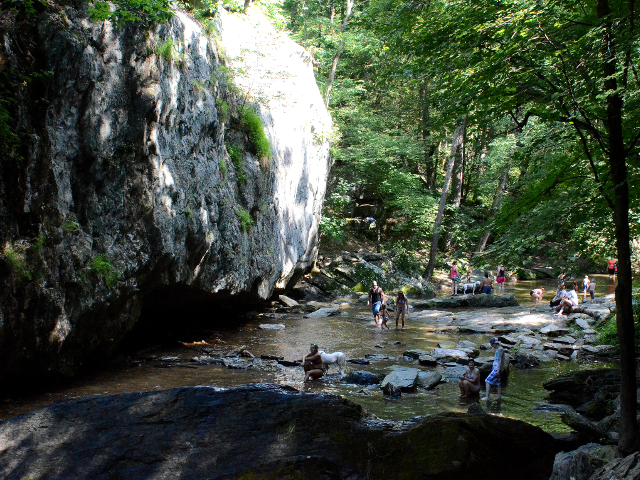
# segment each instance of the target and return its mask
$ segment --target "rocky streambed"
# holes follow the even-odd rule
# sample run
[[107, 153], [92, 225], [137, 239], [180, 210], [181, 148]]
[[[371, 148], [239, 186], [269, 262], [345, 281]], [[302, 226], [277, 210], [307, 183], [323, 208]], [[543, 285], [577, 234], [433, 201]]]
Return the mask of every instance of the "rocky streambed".
[[[406, 478], [461, 478], [483, 466], [485, 457], [504, 463], [488, 450], [492, 438], [501, 445], [511, 444], [511, 436], [502, 437], [493, 430], [522, 428], [513, 418], [526, 421], [536, 443], [546, 460], [561, 451], [569, 452], [589, 442], [612, 446], [617, 442], [617, 370], [596, 367], [612, 366], [610, 349], [598, 345], [594, 325], [610, 311], [607, 299], [566, 317], [555, 317], [546, 305], [519, 305], [513, 296], [469, 296], [435, 299], [412, 298], [406, 329], [379, 330], [374, 323], [363, 296], [301, 302], [282, 296], [270, 311], [252, 315], [241, 329], [202, 333], [202, 339], [187, 339], [173, 347], [155, 347], [121, 359], [123, 365], [38, 398], [4, 403], [1, 414], [7, 420], [0, 425], [0, 456], [10, 460], [3, 474], [8, 478], [76, 478], [85, 477], [100, 478], [106, 470], [135, 474], [140, 478], [165, 478], [179, 470], [184, 478], [201, 478], [205, 471], [212, 478], [233, 478], [243, 472], [308, 472], [311, 478], [350, 478], [395, 476], [401, 464]], [[502, 404], [485, 406], [476, 400], [460, 401], [456, 382], [470, 356], [486, 370], [493, 359], [486, 342], [496, 335], [510, 355], [510, 373]], [[302, 370], [296, 363], [312, 342], [327, 351], [343, 351], [348, 359], [343, 376], [333, 366], [321, 380], [302, 384]], [[126, 430], [114, 434], [119, 439], [112, 449], [102, 449], [122, 413], [127, 411]], [[583, 452], [561, 457], [554, 467], [560, 472], [573, 471]], [[549, 478], [552, 458], [529, 470], [533, 478]], [[146, 444], [155, 434], [165, 438], [146, 462]], [[604, 463], [602, 449], [590, 449], [592, 470]], [[49, 445], [51, 452], [62, 452], [66, 461], [58, 464], [42, 445]], [[432, 445], [427, 432], [439, 432], [442, 446]], [[101, 454], [92, 464], [78, 461], [79, 451], [89, 458]], [[448, 441], [456, 445], [453, 457], [443, 450]], [[493, 478], [514, 478], [507, 467]], [[396, 445], [412, 445], [405, 457]], [[175, 422], [181, 433], [172, 433], [168, 425]], [[351, 438], [350, 448], [342, 448], [343, 438]], [[220, 416], [238, 429], [222, 426]], [[150, 391], [144, 394], [118, 394], [135, 391]], [[418, 463], [425, 468], [414, 476]], [[271, 381], [278, 386], [255, 385]], [[511, 460], [519, 456], [508, 449]], [[466, 446], [459, 453], [459, 440]], [[38, 407], [22, 417], [15, 416]], [[220, 437], [227, 445], [220, 449]], [[70, 402], [50, 403], [71, 398]]]

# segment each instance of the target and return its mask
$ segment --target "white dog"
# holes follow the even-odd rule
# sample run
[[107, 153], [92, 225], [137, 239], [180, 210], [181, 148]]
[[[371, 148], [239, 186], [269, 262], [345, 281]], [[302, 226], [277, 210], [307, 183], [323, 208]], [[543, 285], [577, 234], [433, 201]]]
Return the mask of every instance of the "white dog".
[[480, 286], [481, 282], [479, 281], [474, 282], [476, 283], [467, 283], [463, 284], [463, 294], [466, 294], [466, 291], [468, 288], [471, 289], [471, 294], [474, 295], [475, 293], [475, 289]]
[[329, 365], [332, 364], [336, 364], [338, 367], [341, 375], [345, 375], [343, 371], [346, 361], [346, 355], [342, 352], [326, 353], [323, 351], [318, 351], [320, 352], [323, 365], [323, 370], [328, 373]]

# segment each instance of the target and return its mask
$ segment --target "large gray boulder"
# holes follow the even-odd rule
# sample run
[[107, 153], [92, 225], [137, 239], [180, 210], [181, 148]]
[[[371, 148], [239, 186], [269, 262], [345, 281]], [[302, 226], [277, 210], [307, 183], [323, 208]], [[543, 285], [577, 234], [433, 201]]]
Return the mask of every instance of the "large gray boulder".
[[594, 472], [615, 458], [617, 453], [617, 448], [609, 445], [602, 445], [595, 443], [590, 443], [568, 452], [561, 452], [557, 454], [554, 463], [552, 475], [549, 480], [566, 480], [570, 479], [579, 480], [588, 480]]
[[384, 393], [388, 395], [392, 395], [398, 392], [411, 392], [415, 390], [418, 383], [418, 377], [420, 370], [412, 368], [405, 368], [397, 367], [383, 379], [380, 386]]
[[[54, 72], [42, 81], [38, 113], [17, 119], [25, 139], [25, 157], [18, 169], [15, 160], [0, 162], [0, 342], [0, 381], [46, 375], [51, 379], [74, 374], [80, 366], [109, 355], [143, 316], [156, 322], [173, 311], [181, 323], [192, 318], [184, 312], [186, 307], [216, 312], [223, 305], [236, 309], [269, 298], [274, 290], [293, 285], [296, 279], [312, 266], [317, 253], [318, 227], [329, 168], [329, 135], [332, 123], [315, 82], [312, 57], [301, 47], [266, 24], [220, 12], [218, 38], [214, 42], [191, 16], [179, 10], [167, 24], [152, 26], [139, 23], [117, 29], [108, 22], [93, 22], [84, 11], [67, 6], [42, 12], [30, 38], [17, 38], [15, 33], [6, 33], [0, 46], [3, 69], [22, 71], [37, 57], [39, 71]], [[270, 158], [258, 156], [249, 136], [241, 127], [237, 108], [243, 104], [255, 108], [270, 142]], [[218, 44], [225, 48], [229, 59], [222, 59]], [[226, 70], [235, 72], [233, 89]], [[33, 111], [26, 98], [23, 112]]]
[[483, 479], [547, 480], [551, 473], [555, 454], [553, 437], [540, 429], [519, 421], [492, 415], [448, 413], [413, 419], [405, 423], [385, 421], [367, 415], [360, 406], [338, 396], [298, 392], [290, 388], [267, 385], [253, 385], [235, 388], [193, 387], [153, 392], [89, 397], [51, 405], [0, 424], [0, 479], [44, 478], [48, 480], [111, 479], [115, 478], [140, 479], [180, 478], [186, 480], [213, 478], [295, 478], [326, 479], [354, 478], [389, 479], [477, 480], [480, 471]]
[[640, 452], [636, 452], [624, 458], [616, 458], [612, 460], [600, 469], [596, 470], [590, 478], [590, 480], [637, 480], [640, 476]]

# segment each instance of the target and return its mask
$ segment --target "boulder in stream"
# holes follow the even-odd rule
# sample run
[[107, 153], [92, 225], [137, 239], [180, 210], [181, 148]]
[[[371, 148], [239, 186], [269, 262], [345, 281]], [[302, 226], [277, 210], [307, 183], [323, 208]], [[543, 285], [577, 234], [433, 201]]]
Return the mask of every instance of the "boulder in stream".
[[392, 395], [399, 391], [402, 392], [413, 392], [416, 388], [418, 381], [418, 376], [420, 370], [413, 368], [394, 366], [392, 372], [385, 376], [381, 383], [381, 388], [385, 394]]
[[322, 318], [330, 316], [338, 315], [340, 313], [340, 309], [336, 308], [328, 307], [324, 307], [326, 308], [321, 308], [313, 312], [304, 315], [304, 318]]
[[373, 385], [381, 383], [381, 376], [377, 374], [367, 371], [361, 370], [357, 370], [349, 373], [343, 378], [343, 382], [355, 384], [360, 385]]

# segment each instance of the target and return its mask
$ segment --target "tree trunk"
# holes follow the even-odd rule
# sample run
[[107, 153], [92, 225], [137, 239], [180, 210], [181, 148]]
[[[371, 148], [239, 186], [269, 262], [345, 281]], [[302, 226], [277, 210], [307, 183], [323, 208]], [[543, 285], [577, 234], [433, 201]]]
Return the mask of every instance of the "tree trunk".
[[422, 113], [421, 126], [424, 151], [424, 158], [426, 173], [426, 182], [428, 190], [433, 190], [435, 187], [436, 173], [436, 167], [432, 152], [430, 125], [429, 95], [427, 81], [423, 80], [420, 90], [420, 100], [422, 108]]
[[[330, 73], [328, 77], [325, 98], [325, 107], [328, 108], [330, 101], [330, 95], [336, 72], [338, 63], [345, 46], [344, 38], [341, 38], [341, 41], [337, 51], [333, 58]], [[346, 10], [344, 19], [340, 26], [340, 32], [341, 36], [344, 33], [353, 10], [354, 0], [347, 0]]]
[[456, 211], [458, 210], [461, 202], [463, 182], [464, 178], [466, 133], [466, 121], [462, 133], [461, 146], [456, 155], [456, 159], [454, 167], [453, 176], [452, 199], [452, 203]]
[[499, 210], [503, 194], [507, 184], [509, 173], [509, 166], [507, 165], [501, 176], [497, 192], [494, 198], [491, 213], [486, 223], [487, 227], [483, 233], [477, 245], [475, 253], [477, 254], [482, 253], [491, 234], [491, 226], [493, 221]]
[[466, 116], [462, 116], [459, 125], [454, 132], [450, 156], [445, 177], [437, 216], [434, 223], [429, 260], [425, 274], [425, 279], [430, 280], [434, 272], [437, 250], [438, 240], [448, 193], [456, 157], [461, 146], [466, 124]]
[[247, 14], [251, 5], [253, 0], [245, 0], [244, 3], [244, 8], [243, 13], [246, 14]]
[[[629, 193], [622, 123], [623, 100], [617, 92], [616, 61], [616, 49], [612, 27], [609, 18], [611, 11], [607, 0], [597, 0], [597, 14], [604, 28], [603, 37], [603, 65], [604, 91], [609, 92], [606, 99], [607, 109], [606, 113], [609, 124], [608, 158], [614, 189], [614, 206], [613, 215], [618, 256], [618, 282], [615, 292], [617, 311], [616, 315], [620, 352], [621, 385], [620, 396], [620, 425], [618, 449], [623, 456], [638, 450], [639, 444], [636, 411], [637, 396], [636, 389], [636, 367], [634, 341], [634, 324], [632, 302], [629, 215]], [[633, 0], [629, 5], [633, 10]]]

